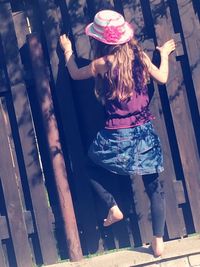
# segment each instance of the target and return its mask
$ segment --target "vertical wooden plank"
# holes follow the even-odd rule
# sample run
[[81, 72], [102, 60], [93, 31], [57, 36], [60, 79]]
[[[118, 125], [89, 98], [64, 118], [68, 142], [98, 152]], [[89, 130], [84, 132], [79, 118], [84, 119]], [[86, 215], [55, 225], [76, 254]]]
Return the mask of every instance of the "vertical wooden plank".
[[[196, 117], [197, 118], [199, 118], [200, 112], [200, 74], [199, 76], [200, 70], [200, 25], [199, 20], [197, 16], [194, 12], [193, 6], [191, 1], [181, 0], [177, 0], [177, 7], [180, 15], [180, 19], [182, 26], [183, 34], [188, 58], [189, 62], [189, 67], [191, 72], [194, 89], [192, 88], [189, 89], [188, 94], [189, 95], [191, 94], [191, 90], [194, 90], [195, 98], [196, 102], [197, 100], [198, 110], [195, 109]], [[196, 107], [194, 107], [195, 106], [191, 104], [191, 109]], [[198, 131], [200, 135], [200, 128]], [[184, 64], [183, 67], [184, 69]]]
[[[164, 188], [166, 199], [166, 212], [167, 214], [166, 219], [167, 231], [169, 238], [174, 238], [186, 235], [186, 229], [184, 220], [183, 216], [183, 212], [179, 205], [182, 203], [177, 202], [176, 192], [174, 188], [174, 184], [177, 178], [175, 172], [172, 154], [169, 141], [171, 137], [172, 133], [168, 136], [169, 129], [166, 128], [170, 126], [169, 121], [166, 126], [165, 120], [166, 116], [166, 104], [163, 100], [163, 94], [158, 90], [165, 90], [159, 87], [157, 83], [152, 83], [149, 89], [150, 91], [150, 97], [153, 96], [151, 100], [150, 106], [153, 114], [155, 115], [156, 119], [154, 123], [154, 126], [161, 140], [161, 143], [164, 156], [164, 172], [160, 174], [160, 179], [164, 181]], [[150, 4], [148, 0], [142, 0], [141, 5], [144, 17], [145, 25], [145, 35], [154, 38], [154, 41], [151, 39], [143, 40], [143, 46], [149, 56], [154, 60], [153, 57], [155, 51], [155, 47], [154, 43], [156, 39], [154, 28], [154, 22], [151, 13]], [[159, 9], [158, 14], [162, 14], [163, 11]], [[174, 210], [173, 214], [172, 215], [171, 210]], [[169, 116], [167, 116], [168, 120], [169, 120]]]
[[[151, 100], [150, 107], [154, 116], [157, 118], [153, 123], [157, 133], [160, 138], [163, 152], [164, 160], [164, 168], [165, 168], [164, 172], [160, 174], [160, 179], [164, 181], [164, 188], [166, 199], [166, 211], [167, 215], [166, 218], [167, 230], [169, 238], [174, 238], [186, 235], [186, 229], [184, 221], [182, 209], [178, 205], [182, 203], [177, 202], [175, 189], [174, 188], [174, 182], [177, 180], [174, 168], [173, 160], [170, 148], [169, 139], [165, 122], [165, 112], [166, 112], [162, 106], [161, 101], [159, 89], [164, 91], [164, 88], [158, 88], [157, 82], [153, 84], [153, 88], [149, 88], [150, 92], [154, 88], [153, 96]], [[153, 53], [155, 50], [155, 46], [152, 39], [144, 41], [145, 49], [150, 57], [153, 58]], [[171, 210], [174, 210], [172, 215]]]
[[6, 267], [5, 259], [3, 249], [1, 242], [0, 243], [0, 266], [2, 267]]
[[[167, 134], [166, 127], [163, 116], [164, 116], [163, 111], [158, 94], [158, 89], [156, 85], [154, 85], [156, 90], [155, 94], [151, 103], [151, 107], [153, 111], [153, 114], [157, 117], [158, 123], [154, 123], [155, 128], [160, 138], [163, 151], [164, 159], [164, 168], [165, 168], [164, 172], [160, 174], [160, 179], [164, 181], [164, 188], [166, 199], [166, 218], [167, 230], [169, 238], [175, 238], [187, 235], [186, 234], [186, 228], [183, 216], [182, 210], [179, 206], [180, 202], [177, 201], [176, 192], [174, 186], [176, 180], [176, 176], [173, 164], [169, 141]], [[173, 209], [173, 214], [172, 212]]]
[[[8, 109], [9, 105], [7, 99], [8, 101], [8, 94], [6, 94], [6, 98], [3, 98], [1, 101], [1, 106], [4, 116], [5, 125], [8, 136], [8, 140], [10, 147], [11, 156], [12, 156], [13, 167], [15, 171], [15, 174], [19, 190], [20, 190], [20, 194], [23, 208], [25, 210], [31, 207], [27, 207], [24, 195], [22, 184], [22, 180], [21, 180], [19, 168], [17, 160], [16, 151], [14, 142], [13, 137], [14, 137], [14, 133], [11, 129], [11, 125], [10, 122], [13, 119], [9, 118]], [[9, 89], [8, 85], [7, 88]]]
[[[16, 141], [16, 131], [13, 131], [14, 126], [12, 124], [12, 132], [11, 130], [10, 119], [13, 123], [12, 118], [9, 118], [10, 112], [8, 116], [8, 106], [10, 109], [10, 102], [9, 104], [10, 96], [9, 98], [7, 93], [7, 97], [2, 99], [1, 100], [1, 106], [4, 117], [4, 120], [8, 138], [9, 147], [11, 155], [13, 167], [13, 171], [15, 172], [15, 177], [19, 192], [20, 195], [22, 208], [26, 226], [26, 229], [28, 234], [32, 234], [36, 231], [34, 231], [32, 216], [30, 211], [27, 211], [27, 209], [31, 209], [30, 197], [28, 195], [28, 200], [27, 197], [28, 194], [27, 189], [27, 185], [24, 185], [24, 179], [23, 182], [23, 186], [22, 183], [22, 176], [20, 176], [19, 168], [16, 153], [17, 148], [14, 143], [13, 136]], [[6, 229], [6, 218], [5, 220], [1, 220], [0, 222], [1, 226], [4, 226], [2, 230], [4, 230], [0, 235], [2, 239], [6, 239], [10, 237]], [[31, 252], [33, 258], [32, 259], [34, 263], [32, 264], [36, 264], [35, 257], [34, 257], [35, 252], [33, 249]], [[29, 237], [30, 245], [31, 243], [31, 237]], [[4, 250], [4, 254], [6, 251], [8, 250]], [[26, 196], [25, 198], [24, 193], [24, 191]], [[2, 225], [1, 223], [5, 223]], [[20, 161], [19, 157], [18, 160]], [[0, 218], [3, 219], [4, 217]], [[4, 235], [5, 237], [3, 238]]]
[[[101, 123], [99, 122], [103, 121], [104, 116], [103, 107], [101, 107], [95, 98], [93, 90], [94, 84], [88, 82], [88, 87], [85, 81], [79, 82], [74, 82], [74, 95], [77, 103], [75, 103], [78, 113], [79, 124], [83, 129], [80, 130], [83, 139], [86, 139], [85, 143], [87, 143], [86, 148], [87, 148], [94, 137], [98, 128], [103, 127], [103, 122]], [[92, 58], [92, 55], [90, 45], [85, 46], [84, 40], [87, 40], [89, 43], [89, 38], [85, 34], [85, 28], [88, 23], [88, 18], [83, 14], [86, 13], [91, 18], [93, 17], [95, 12], [96, 12], [100, 9], [107, 8], [113, 9], [113, 1], [87, 1], [87, 12], [84, 12], [86, 1], [79, 1], [76, 6], [70, 1], [66, 1], [68, 6], [68, 10], [71, 23], [72, 31], [75, 42], [76, 52], [79, 59], [84, 56], [83, 53], [88, 48], [88, 58]], [[131, 245], [128, 239], [128, 234], [125, 222], [121, 222], [120, 224], [115, 225], [112, 227], [113, 233], [110, 231], [106, 231], [105, 243], [114, 238], [111, 242], [115, 242], [116, 248], [122, 247]], [[108, 180], [108, 184], [111, 177], [109, 173], [106, 173]], [[119, 184], [118, 186], [118, 191], [120, 191]], [[81, 29], [79, 25], [81, 21]], [[117, 180], [117, 176], [113, 179]], [[85, 88], [83, 91], [83, 84]], [[87, 65], [89, 61], [85, 63]], [[118, 231], [120, 227], [121, 231]]]
[[[91, 58], [91, 51], [89, 39], [85, 34], [85, 26], [89, 23], [88, 18], [85, 14], [86, 8], [86, 0], [82, 0], [71, 2], [73, 1], [68, 0], [64, 1], [66, 2], [68, 13], [70, 15], [68, 15], [70, 26], [75, 44], [76, 52], [77, 56], [83, 58], [87, 59]], [[62, 17], [66, 17], [66, 13], [62, 15], [64, 16]], [[62, 8], [61, 7], [61, 12], [63, 13]]]
[[103, 0], [105, 1], [97, 0], [87, 0], [88, 9], [88, 13], [91, 19], [93, 20], [94, 15], [99, 11], [105, 9], [114, 9], [114, 5], [113, 0]]
[[[149, 200], [146, 194], [145, 193], [144, 187], [141, 176], [136, 175], [132, 177], [132, 186], [134, 199], [135, 209], [136, 210], [139, 227], [141, 239], [142, 243], [148, 243], [152, 238], [152, 229], [151, 222], [149, 219]], [[144, 20], [142, 12], [141, 5], [139, 0], [134, 1], [124, 1], [126, 0], [120, 2], [122, 2], [124, 16], [126, 20], [127, 21], [133, 26], [135, 33], [136, 38], [141, 41], [143, 34], [143, 30], [145, 26], [144, 24]]]
[[37, 35], [32, 34], [28, 36], [28, 43], [30, 55], [36, 90], [40, 108], [42, 113], [43, 123], [46, 134], [48, 145], [49, 152], [51, 156], [51, 163], [55, 178], [60, 202], [60, 206], [62, 211], [67, 242], [69, 254], [72, 261], [77, 261], [82, 259], [82, 254], [75, 216], [72, 201], [68, 180], [66, 167], [63, 156], [57, 122], [55, 117], [55, 113], [48, 78], [46, 71], [46, 67], [44, 63], [44, 58], [41, 43]]
[[[32, 208], [31, 203], [31, 199], [29, 193], [27, 182], [24, 178], [25, 175], [24, 172], [22, 174], [22, 167], [20, 173], [19, 168], [18, 162], [19, 160], [21, 166], [21, 164], [19, 154], [19, 143], [15, 140], [17, 140], [18, 134], [16, 134], [17, 130], [16, 123], [14, 126], [13, 123], [13, 116], [15, 116], [11, 110], [11, 104], [10, 94], [7, 93], [5, 98], [2, 99], [2, 106], [7, 134], [8, 134], [8, 140], [10, 147], [10, 152], [12, 157], [14, 172], [15, 170], [15, 176], [18, 187], [20, 194], [22, 207], [24, 211], [24, 216], [28, 234], [33, 234], [37, 235], [36, 234], [34, 230], [32, 216], [30, 210]], [[31, 247], [34, 264], [36, 264], [35, 257], [34, 257], [35, 252], [32, 248], [32, 245]], [[30, 245], [32, 240], [33, 235], [29, 236]], [[18, 155], [15, 155], [17, 151]], [[17, 146], [14, 145], [17, 144]], [[11, 121], [11, 126], [10, 124]], [[12, 126], [12, 131], [11, 129]]]
[[9, 236], [9, 232], [7, 222], [7, 220], [6, 216], [0, 216], [0, 234], [1, 240], [7, 239], [11, 236]]
[[200, 6], [198, 1], [194, 0], [192, 0], [193, 7], [195, 14], [197, 14], [198, 17], [200, 22]]
[[[1, 158], [0, 165], [0, 173], [2, 184], [7, 213], [9, 222], [9, 226], [13, 242], [16, 258], [17, 263], [19, 267], [27, 267], [27, 265], [32, 265], [32, 261], [31, 252], [28, 240], [28, 235], [23, 214], [22, 205], [14, 170], [10, 151], [9, 146], [5, 123], [2, 112], [2, 107], [1, 105], [0, 120], [1, 127], [0, 136], [0, 146], [3, 153], [4, 157]], [[12, 184], [12, 186], [9, 185]]]
[[[2, 65], [3, 65], [2, 63], [2, 59], [0, 62], [0, 92], [5, 92], [9, 89], [8, 88], [6, 85], [6, 81], [4, 69]], [[0, 43], [0, 57], [2, 53], [1, 45]]]
[[27, 175], [34, 212], [34, 216], [43, 259], [44, 263], [47, 264], [55, 263], [57, 260], [56, 246], [51, 223], [49, 220], [49, 210], [47, 197], [43, 179], [43, 175], [38, 153], [34, 127], [32, 121], [32, 117], [29, 103], [23, 78], [23, 70], [19, 55], [18, 46], [13, 23], [10, 3], [7, 1], [0, 1], [0, 30], [8, 75], [14, 106], [17, 122], [18, 123], [20, 139], [23, 144], [22, 148]]
[[[73, 175], [73, 181], [75, 186], [76, 198], [76, 205], [78, 220], [82, 227], [82, 234], [87, 237], [85, 240], [88, 253], [94, 253], [102, 249], [102, 244], [95, 216], [95, 210], [91, 191], [85, 167], [86, 158], [84, 153], [77, 120], [73, 97], [71, 90], [71, 83], [64, 67], [63, 60], [63, 54], [58, 54], [57, 48], [60, 31], [59, 25], [61, 24], [59, 10], [51, 1], [40, 0], [39, 4], [44, 24], [45, 37], [50, 61], [52, 76], [52, 85], [54, 88], [54, 96], [57, 102], [64, 133], [68, 154], [71, 160]], [[56, 22], [53, 24], [49, 22], [52, 20]], [[52, 33], [54, 33], [53, 39], [52, 37]], [[64, 100], [65, 105], [62, 104]], [[66, 17], [66, 14], [62, 15]], [[55, 65], [54, 62], [58, 62]], [[68, 126], [70, 121], [70, 127]]]
[[[171, 155], [164, 118], [157, 86], [154, 84], [155, 90], [154, 94], [153, 101], [151, 101], [151, 106], [153, 113], [157, 119], [155, 123], [155, 127], [161, 139], [163, 146], [163, 150], [165, 158], [165, 172], [160, 175], [160, 179], [165, 181], [165, 188], [167, 204], [167, 221], [168, 233], [171, 238], [182, 236], [185, 234], [185, 228], [182, 211], [178, 207], [175, 193], [173, 189], [173, 182], [175, 178], [175, 174], [172, 160]], [[126, 19], [135, 25], [134, 27], [136, 36], [137, 39], [142, 40], [142, 45], [149, 55], [152, 55], [155, 48], [152, 40], [146, 39], [146, 36], [154, 36], [153, 29], [153, 23], [149, 17], [147, 1], [135, 1], [134, 4], [124, 1], [123, 8], [124, 6], [124, 12]], [[134, 186], [138, 189], [135, 192], [136, 200], [145, 197], [145, 201], [138, 201], [136, 204], [136, 209], [138, 213], [139, 217], [140, 227], [142, 242], [145, 243], [150, 241], [152, 233], [150, 224], [149, 207], [149, 201], [144, 194], [144, 190], [141, 180], [140, 182], [137, 177], [133, 180], [135, 181]], [[172, 209], [176, 212], [170, 217], [171, 212], [170, 211]]]
[[130, 1], [122, 0], [123, 8], [124, 15], [126, 20], [127, 21], [133, 26], [134, 32], [135, 35], [138, 40], [141, 40], [144, 36], [144, 27], [145, 27], [143, 14], [142, 13], [141, 4], [139, 0], [134, 1]]
[[[189, 105], [187, 100], [186, 89], [184, 85], [180, 64], [176, 60], [172, 54], [170, 57], [170, 71], [169, 80], [167, 83], [167, 89], [170, 107], [174, 125], [178, 145], [187, 189], [189, 199], [192, 212], [193, 220], [195, 226], [195, 230], [199, 232], [200, 226], [199, 222], [200, 220], [200, 211], [199, 207], [200, 203], [200, 175], [199, 156], [197, 150], [197, 145], [195, 139], [194, 131], [191, 118]], [[150, 0], [152, 15], [154, 19], [155, 23], [156, 36], [157, 36], [159, 45], [163, 43], [171, 37], [173, 32], [173, 28], [168, 5], [167, 6], [167, 1], [155, 0]], [[159, 13], [160, 9], [164, 14]], [[188, 148], [190, 148], [190, 153], [188, 153]]]
[[[80, 129], [80, 134], [83, 141], [83, 146], [85, 145], [87, 150], [97, 131], [104, 124], [103, 120], [104, 116], [104, 112], [102, 107], [95, 97], [94, 92], [94, 83], [93, 79], [89, 79], [82, 81], [73, 81], [72, 85], [73, 89], [74, 104], [77, 112], [77, 117]], [[75, 52], [77, 56], [77, 63], [80, 67], [90, 63], [90, 61], [93, 57], [93, 56], [89, 40], [89, 37], [85, 35], [85, 27], [89, 21], [89, 17], [92, 6], [88, 5], [89, 9], [90, 10], [85, 11], [85, 7], [86, 1], [79, 2], [79, 5], [72, 5], [70, 1], [66, 1], [69, 14], [68, 18], [71, 23], [70, 25], [73, 36], [75, 47], [77, 49]], [[80, 31], [79, 26], [80, 22], [82, 26]], [[87, 48], [87, 53], [88, 57], [87, 58], [85, 52]], [[61, 5], [61, 11], [64, 9]], [[67, 14], [63, 14], [63, 19], [65, 15]], [[84, 21], [81, 19], [85, 17]], [[83, 42], [83, 37], [84, 39], [85, 42]]]
[[8, 227], [6, 217], [4, 216], [0, 216], [0, 266], [5, 267], [6, 267], [6, 262], [3, 248], [2, 244], [2, 240], [4, 239], [8, 239], [9, 237]]
[[[101, 124], [100, 122], [104, 116], [103, 109], [100, 105], [95, 98], [93, 90], [94, 84], [90, 81], [77, 81], [73, 83], [73, 93], [75, 101], [75, 105], [78, 115], [77, 114], [80, 129], [80, 133], [86, 148], [87, 149], [90, 143], [96, 134], [97, 128], [99, 128]], [[82, 57], [92, 58], [94, 56], [92, 54], [88, 36], [85, 35], [85, 27], [89, 22], [89, 18], [93, 16], [92, 10], [96, 9], [97, 7], [101, 9], [101, 5], [105, 5], [105, 0], [103, 3], [102, 1], [97, 4], [98, 1], [95, 2], [87, 1], [87, 11], [85, 8], [86, 1], [79, 1], [75, 4], [70, 1], [66, 1], [70, 19], [72, 31], [75, 43], [76, 53], [78, 57], [78, 64], [82, 65], [90, 63], [89, 61], [83, 60]], [[111, 231], [106, 231], [102, 230], [105, 244], [109, 247], [111, 242], [112, 246], [115, 242], [116, 248], [121, 247], [126, 245], [129, 246], [128, 236], [125, 224], [121, 223], [121, 228], [120, 235], [118, 230], [118, 226], [112, 228], [113, 232]], [[102, 249], [101, 245], [103, 241], [99, 241], [99, 250]], [[109, 182], [109, 173], [105, 173], [108, 177], [108, 184]], [[100, 210], [99, 208], [95, 216], [98, 216], [98, 211]], [[84, 53], [87, 48], [87, 55]], [[86, 13], [90, 17], [85, 16]], [[100, 221], [101, 225], [103, 220]], [[87, 40], [88, 44], [85, 43]], [[100, 230], [102, 229], [100, 226]]]

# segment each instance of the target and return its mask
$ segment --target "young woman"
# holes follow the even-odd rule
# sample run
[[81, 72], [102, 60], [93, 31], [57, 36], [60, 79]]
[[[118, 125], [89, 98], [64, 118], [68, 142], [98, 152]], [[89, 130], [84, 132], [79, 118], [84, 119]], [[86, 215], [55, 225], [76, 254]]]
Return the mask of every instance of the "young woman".
[[[112, 172], [122, 175], [128, 175], [137, 174], [142, 175], [143, 182], [147, 193], [150, 198], [153, 234], [152, 247], [155, 256], [159, 256], [163, 253], [164, 247], [163, 240], [165, 220], [165, 200], [162, 186], [159, 180], [158, 173], [163, 171], [163, 158], [159, 139], [152, 125], [151, 121], [153, 117], [149, 109], [149, 101], [147, 84], [150, 77], [162, 84], [166, 83], [168, 78], [168, 58], [170, 54], [175, 48], [174, 40], [169, 40], [162, 46], [157, 48], [160, 52], [161, 59], [160, 68], [156, 67], [142, 50], [134, 37], [134, 33], [133, 29], [129, 23], [125, 21], [123, 15], [111, 10], [102, 10], [95, 15], [94, 21], [86, 27], [86, 34], [94, 39], [95, 59], [88, 65], [79, 69], [74, 60], [72, 48], [70, 40], [64, 34], [60, 38], [60, 44], [64, 52], [67, 67], [72, 79], [86, 79], [91, 77], [95, 77], [95, 94], [99, 101], [104, 105], [107, 116], [104, 128], [98, 132], [96, 137], [91, 145], [88, 153], [93, 162]], [[108, 208], [108, 215], [104, 222], [104, 226], [108, 226], [122, 219], [123, 215], [116, 202], [113, 196], [102, 185], [100, 180], [96, 181], [92, 180], [92, 184], [97, 192], [105, 202]]]

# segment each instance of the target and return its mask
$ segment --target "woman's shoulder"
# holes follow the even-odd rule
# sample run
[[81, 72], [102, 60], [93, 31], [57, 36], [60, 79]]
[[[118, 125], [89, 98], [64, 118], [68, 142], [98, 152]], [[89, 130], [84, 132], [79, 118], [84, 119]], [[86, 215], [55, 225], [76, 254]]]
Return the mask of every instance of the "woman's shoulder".
[[108, 56], [101, 57], [94, 60], [93, 59], [93, 64], [95, 69], [96, 74], [100, 74], [103, 77], [105, 73], [106, 72], [108, 71], [110, 63], [112, 63], [113, 59], [113, 56], [112, 55], [108, 55]]
[[114, 59], [114, 55], [105, 55], [107, 56], [100, 57], [94, 60], [97, 64], [102, 65], [107, 65], [108, 63], [112, 63]]

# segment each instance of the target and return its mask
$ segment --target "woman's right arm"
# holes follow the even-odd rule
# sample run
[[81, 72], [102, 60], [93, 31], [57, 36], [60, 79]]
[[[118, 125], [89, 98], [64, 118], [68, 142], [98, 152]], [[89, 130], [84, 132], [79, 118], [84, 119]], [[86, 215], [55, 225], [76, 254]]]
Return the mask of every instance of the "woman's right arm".
[[60, 45], [64, 53], [65, 58], [66, 66], [68, 69], [70, 76], [75, 80], [80, 80], [87, 79], [93, 77], [97, 75], [97, 68], [98, 68], [97, 64], [97, 60], [92, 61], [89, 65], [79, 68], [78, 67], [74, 59], [74, 57], [71, 42], [68, 37], [64, 34], [65, 35], [60, 36]]
[[169, 69], [169, 56], [171, 52], [175, 50], [175, 43], [173, 39], [170, 40], [163, 44], [165, 45], [160, 47], [156, 47], [156, 49], [158, 49], [160, 51], [161, 61], [159, 68], [154, 65], [151, 61], [149, 57], [145, 54], [145, 61], [148, 68], [149, 73], [152, 78], [159, 83], [164, 84], [166, 83], [168, 79]]

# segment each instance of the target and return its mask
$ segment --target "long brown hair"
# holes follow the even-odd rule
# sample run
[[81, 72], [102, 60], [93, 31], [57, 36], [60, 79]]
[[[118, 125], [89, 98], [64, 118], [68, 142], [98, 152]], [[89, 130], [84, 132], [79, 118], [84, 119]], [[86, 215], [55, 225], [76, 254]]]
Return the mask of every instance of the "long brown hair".
[[[101, 42], [95, 40], [95, 58], [105, 57], [106, 62], [108, 69], [104, 76], [98, 75], [95, 81], [95, 94], [99, 101], [105, 104], [106, 100], [110, 100], [117, 99], [120, 101], [124, 101], [132, 96], [139, 89], [144, 87], [149, 79], [149, 75], [147, 69], [147, 67], [144, 61], [144, 55], [142, 50], [135, 39], [133, 37], [129, 42], [119, 45], [108, 45]], [[111, 63], [107, 58], [108, 55], [114, 55], [114, 59]], [[104, 86], [107, 80], [108, 86]]]

